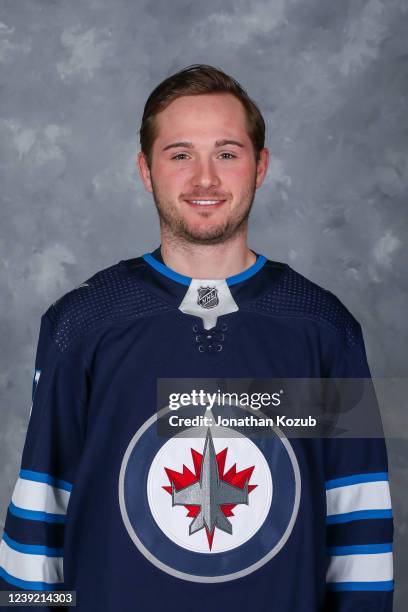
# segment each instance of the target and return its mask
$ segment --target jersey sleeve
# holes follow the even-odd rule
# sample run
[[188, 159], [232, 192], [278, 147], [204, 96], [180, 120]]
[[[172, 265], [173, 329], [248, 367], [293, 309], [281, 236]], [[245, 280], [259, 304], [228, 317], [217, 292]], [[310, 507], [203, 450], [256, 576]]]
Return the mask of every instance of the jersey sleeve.
[[62, 350], [55, 340], [52, 321], [48, 314], [50, 309], [42, 316], [36, 355], [30, 414], [20, 469], [7, 511], [4, 531], [0, 547], [0, 590], [64, 590], [63, 564], [64, 552], [64, 532], [70, 497], [73, 488], [84, 442], [86, 426], [86, 402], [88, 383], [87, 372], [82, 359], [79, 343], [75, 343], [66, 350]]
[[388, 475], [387, 451], [382, 429], [381, 419], [369, 368], [361, 328], [357, 321], [352, 318], [353, 326], [345, 342], [338, 342], [331, 358], [329, 377], [341, 379], [364, 379], [364, 385], [370, 385], [369, 402], [364, 402], [364, 415], [366, 419], [379, 420], [380, 424], [379, 434], [374, 437], [326, 438], [325, 443], [327, 562], [327, 572], [326, 576], [327, 596], [326, 611], [335, 612], [367, 611], [374, 612], [391, 612], [393, 603], [393, 520]]

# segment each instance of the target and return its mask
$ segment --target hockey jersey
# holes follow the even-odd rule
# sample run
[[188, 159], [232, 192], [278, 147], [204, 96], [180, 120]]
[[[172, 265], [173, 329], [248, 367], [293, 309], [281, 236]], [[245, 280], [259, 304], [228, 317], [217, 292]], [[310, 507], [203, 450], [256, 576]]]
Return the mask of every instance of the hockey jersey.
[[243, 272], [225, 279], [195, 279], [179, 274], [164, 264], [159, 247], [151, 253], [125, 260], [100, 271], [53, 303], [42, 316], [35, 364], [31, 410], [19, 475], [9, 504], [0, 549], [0, 589], [5, 590], [76, 590], [77, 609], [82, 612], [249, 610], [282, 612], [353, 611], [389, 612], [392, 608], [393, 582], [392, 542], [393, 524], [384, 438], [361, 439], [213, 436], [209, 427], [203, 436], [186, 435], [162, 436], [157, 431], [157, 383], [159, 379], [273, 378], [370, 378], [360, 325], [337, 297], [283, 263], [271, 261], [256, 252], [256, 262]]

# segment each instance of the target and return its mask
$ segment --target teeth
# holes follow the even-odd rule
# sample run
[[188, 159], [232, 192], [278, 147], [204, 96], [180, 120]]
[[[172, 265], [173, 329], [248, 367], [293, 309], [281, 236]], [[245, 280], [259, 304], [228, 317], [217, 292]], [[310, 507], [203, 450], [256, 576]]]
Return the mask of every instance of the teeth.
[[220, 202], [220, 200], [193, 200], [191, 201], [195, 204], [204, 205], [209, 205], [214, 204]]

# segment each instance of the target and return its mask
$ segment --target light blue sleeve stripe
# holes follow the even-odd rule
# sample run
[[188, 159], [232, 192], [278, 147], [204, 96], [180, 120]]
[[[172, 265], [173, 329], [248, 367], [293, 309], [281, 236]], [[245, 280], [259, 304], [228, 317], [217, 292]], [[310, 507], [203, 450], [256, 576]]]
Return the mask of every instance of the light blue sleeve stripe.
[[62, 583], [47, 583], [43, 582], [27, 581], [19, 579], [9, 574], [0, 566], [0, 575], [5, 581], [14, 586], [24, 589], [41, 590], [62, 590]]
[[333, 556], [345, 555], [372, 554], [392, 552], [392, 543], [384, 543], [382, 544], [369, 544], [359, 545], [337, 546], [327, 548], [327, 554]]
[[331, 583], [327, 583], [327, 589], [334, 591], [394, 591], [394, 581], [392, 580], [390, 581], [368, 582], [353, 582]]
[[23, 509], [15, 506], [11, 501], [8, 508], [10, 513], [19, 518], [38, 521], [42, 521], [52, 523], [66, 523], [66, 515], [62, 515], [49, 513], [40, 511], [36, 511]]
[[357, 520], [372, 519], [387, 519], [392, 518], [392, 509], [381, 509], [377, 510], [373, 509], [374, 510], [363, 510], [340, 514], [331, 515], [327, 516], [326, 521], [327, 524], [332, 524], [345, 523]]
[[12, 549], [25, 554], [29, 554], [44, 555], [50, 557], [63, 557], [63, 548], [53, 548], [42, 545], [23, 544], [11, 539], [4, 531], [3, 535], [3, 539]]
[[376, 473], [366, 473], [351, 475], [346, 477], [338, 478], [326, 481], [325, 486], [326, 490], [356, 484], [367, 482], [384, 481], [388, 481], [388, 472], [378, 472]]
[[28, 470], [20, 470], [20, 478], [37, 482], [45, 483], [50, 485], [56, 487], [63, 489], [71, 493], [73, 486], [71, 483], [54, 477], [46, 473]]

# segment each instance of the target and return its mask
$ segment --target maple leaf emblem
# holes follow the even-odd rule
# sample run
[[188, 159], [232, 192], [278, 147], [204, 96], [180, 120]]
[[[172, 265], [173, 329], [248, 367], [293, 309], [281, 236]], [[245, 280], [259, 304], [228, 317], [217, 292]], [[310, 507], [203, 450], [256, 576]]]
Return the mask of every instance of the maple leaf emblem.
[[190, 449], [194, 468], [194, 473], [184, 463], [181, 472], [164, 467], [171, 486], [165, 484], [162, 488], [172, 495], [172, 505], [183, 505], [188, 511], [186, 516], [193, 518], [189, 526], [189, 534], [191, 535], [202, 529], [205, 529], [210, 550], [212, 549], [215, 527], [227, 533], [232, 534], [232, 524], [227, 518], [234, 516], [233, 509], [238, 504], [248, 504], [248, 495], [258, 485], [248, 484], [255, 466], [248, 467], [237, 472], [236, 463], [225, 473], [225, 466], [228, 447], [216, 454], [210, 430], [208, 429], [203, 452], [201, 453], [192, 448]]

